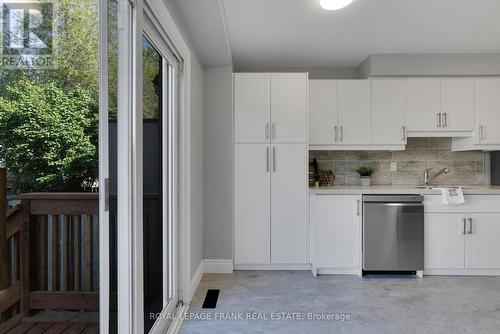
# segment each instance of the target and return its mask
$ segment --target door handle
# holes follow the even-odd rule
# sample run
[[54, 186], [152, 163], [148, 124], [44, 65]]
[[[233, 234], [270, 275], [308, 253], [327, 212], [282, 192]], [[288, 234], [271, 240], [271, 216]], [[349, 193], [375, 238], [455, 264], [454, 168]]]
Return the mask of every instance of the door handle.
[[465, 218], [463, 218], [463, 229], [462, 234], [465, 235], [467, 234], [466, 229], [466, 225], [467, 219]]
[[271, 133], [272, 139], [276, 139], [276, 126], [274, 122], [273, 121], [272, 126]]
[[338, 128], [336, 125], [334, 128], [334, 141], [337, 142], [338, 140]]
[[406, 126], [404, 126], [401, 128], [402, 136], [402, 141], [405, 141], [406, 139]]
[[473, 234], [473, 220], [472, 218], [468, 218], [469, 222], [469, 229], [468, 234]]
[[268, 140], [270, 136], [269, 129], [270, 131], [269, 127], [269, 123], [266, 123], [265, 128], [265, 139]]
[[343, 142], [343, 126], [340, 126], [340, 142]]
[[482, 141], [484, 140], [484, 127], [482, 124], [479, 128], [479, 140]]
[[269, 147], [267, 147], [266, 150], [266, 172], [269, 172], [270, 170], [269, 151]]
[[441, 113], [438, 113], [437, 116], [437, 127], [440, 128], [442, 127]]
[[356, 215], [359, 216], [360, 216], [360, 201], [358, 198], [357, 203], [357, 211]]
[[277, 148], [273, 147], [273, 171], [276, 172], [277, 170], [276, 155], [276, 149]]
[[447, 127], [447, 113], [443, 113], [442, 118], [443, 116], [443, 128], [446, 127]]

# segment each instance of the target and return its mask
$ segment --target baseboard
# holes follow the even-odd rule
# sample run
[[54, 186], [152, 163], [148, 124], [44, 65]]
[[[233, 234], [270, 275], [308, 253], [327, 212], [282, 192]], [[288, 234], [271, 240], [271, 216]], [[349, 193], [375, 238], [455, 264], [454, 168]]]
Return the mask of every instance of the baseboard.
[[234, 269], [237, 270], [263, 271], [277, 271], [281, 270], [290, 271], [296, 270], [301, 271], [308, 270], [312, 269], [310, 264], [237, 264], [239, 265], [234, 265]]
[[197, 269], [194, 275], [191, 280], [190, 292], [188, 301], [184, 301], [188, 304], [190, 303], [192, 299], [196, 292], [198, 286], [203, 276], [204, 272], [204, 260], [201, 260]]
[[232, 274], [233, 272], [233, 260], [208, 259], [204, 259], [204, 272], [207, 273], [211, 273]]
[[427, 269], [423, 271], [424, 276], [431, 276], [435, 275], [442, 276], [500, 276], [500, 269]]

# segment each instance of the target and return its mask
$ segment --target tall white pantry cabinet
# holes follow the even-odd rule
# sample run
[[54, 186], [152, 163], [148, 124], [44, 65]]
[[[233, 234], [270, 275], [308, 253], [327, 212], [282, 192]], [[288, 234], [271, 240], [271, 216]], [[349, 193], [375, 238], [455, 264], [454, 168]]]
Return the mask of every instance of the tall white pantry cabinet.
[[256, 269], [272, 265], [285, 266], [304, 265], [308, 262], [307, 255], [307, 170], [308, 166], [307, 131], [307, 111], [308, 101], [307, 88], [308, 78], [307, 73], [234, 73], [234, 160], [235, 176], [234, 180], [235, 258], [235, 268], [240, 269]]

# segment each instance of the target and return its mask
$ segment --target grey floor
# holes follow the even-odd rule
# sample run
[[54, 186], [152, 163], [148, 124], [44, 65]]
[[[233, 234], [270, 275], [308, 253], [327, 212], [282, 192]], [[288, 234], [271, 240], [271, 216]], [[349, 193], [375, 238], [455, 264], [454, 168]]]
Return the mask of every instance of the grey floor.
[[[348, 276], [319, 276], [314, 278], [310, 272], [300, 271], [266, 271], [240, 271], [233, 274], [205, 274], [199, 286], [188, 314], [191, 320], [185, 320], [180, 332], [184, 334], [197, 333], [395, 333], [500, 333], [500, 277], [427, 277], [420, 279], [405, 277], [375, 277], [363, 278]], [[221, 289], [216, 309], [202, 309], [202, 305], [207, 289]], [[305, 320], [309, 312], [316, 315], [349, 316], [351, 320]], [[246, 316], [249, 314], [254, 317], [266, 317], [266, 320], [224, 320], [219, 318]], [[297, 318], [297, 320], [274, 320], [281, 315]]]

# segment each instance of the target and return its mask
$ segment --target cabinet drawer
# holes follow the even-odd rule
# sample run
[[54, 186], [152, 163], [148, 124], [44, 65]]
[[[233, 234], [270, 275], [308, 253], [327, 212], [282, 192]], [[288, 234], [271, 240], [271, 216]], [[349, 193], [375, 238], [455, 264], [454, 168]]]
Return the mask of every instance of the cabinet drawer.
[[424, 201], [425, 213], [437, 213], [441, 212], [460, 213], [474, 213], [476, 212], [481, 213], [500, 212], [500, 195], [465, 195], [465, 199], [466, 203], [458, 206], [446, 205], [442, 203], [442, 197], [439, 195], [426, 195]]

